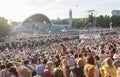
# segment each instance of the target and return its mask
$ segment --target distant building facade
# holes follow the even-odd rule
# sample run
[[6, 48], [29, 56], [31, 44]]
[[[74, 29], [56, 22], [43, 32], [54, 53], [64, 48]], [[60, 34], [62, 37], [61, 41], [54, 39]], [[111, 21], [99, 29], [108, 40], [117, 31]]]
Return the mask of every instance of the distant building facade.
[[120, 10], [112, 10], [112, 15], [115, 15], [120, 16]]

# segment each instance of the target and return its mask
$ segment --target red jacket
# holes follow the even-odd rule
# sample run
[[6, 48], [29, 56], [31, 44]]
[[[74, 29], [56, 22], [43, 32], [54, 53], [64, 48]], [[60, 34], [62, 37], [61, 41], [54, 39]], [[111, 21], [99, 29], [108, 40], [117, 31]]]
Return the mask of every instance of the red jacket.
[[50, 69], [46, 67], [44, 70], [44, 73], [45, 77], [51, 77], [51, 73]]

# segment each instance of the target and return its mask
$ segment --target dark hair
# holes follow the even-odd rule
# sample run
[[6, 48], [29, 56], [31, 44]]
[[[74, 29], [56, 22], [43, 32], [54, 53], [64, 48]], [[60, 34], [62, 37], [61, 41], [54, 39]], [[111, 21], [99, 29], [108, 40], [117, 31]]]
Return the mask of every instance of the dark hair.
[[111, 67], [113, 67], [112, 62], [113, 64], [113, 60], [110, 58], [108, 58], [105, 60], [107, 65]]
[[78, 55], [81, 59], [83, 56], [83, 54], [79, 53]]
[[120, 67], [120, 60], [117, 60], [113, 62], [113, 64], [116, 68]]
[[31, 63], [36, 64], [37, 64], [37, 60], [33, 59], [32, 59]]
[[76, 54], [74, 55], [75, 59], [78, 57], [78, 54]]
[[87, 63], [93, 65], [95, 65], [94, 57], [92, 56], [88, 57], [87, 58]]
[[47, 59], [44, 59], [43, 62], [43, 64], [46, 64], [47, 63]]
[[60, 45], [63, 46], [63, 44]]
[[25, 65], [29, 64], [29, 60], [25, 60], [24, 62], [24, 66]]
[[86, 51], [89, 53], [91, 53], [91, 50], [89, 49]]
[[87, 57], [87, 53], [82, 54], [85, 56], [83, 57]]
[[13, 65], [12, 63], [8, 63], [6, 66], [7, 70], [8, 69]]
[[5, 65], [1, 65], [0, 68], [0, 69], [4, 69], [5, 67]]
[[11, 67], [9, 71], [11, 73], [12, 73], [17, 77], [18, 77], [18, 73], [16, 69], [17, 68]]
[[100, 60], [99, 56], [97, 54], [95, 57], [96, 60]]
[[103, 50], [101, 50], [101, 54], [104, 54], [106, 52]]

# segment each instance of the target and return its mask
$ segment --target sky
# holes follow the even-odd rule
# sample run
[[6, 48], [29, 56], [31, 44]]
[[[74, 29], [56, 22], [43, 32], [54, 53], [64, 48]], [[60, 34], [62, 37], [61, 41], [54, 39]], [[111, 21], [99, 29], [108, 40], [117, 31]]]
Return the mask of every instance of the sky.
[[106, 14], [111, 16], [111, 11], [114, 10], [120, 10], [120, 0], [0, 0], [0, 16], [12, 21], [16, 21], [19, 22], [23, 21], [28, 17], [37, 13], [41, 13], [47, 16], [50, 20], [53, 19], [57, 19], [59, 17], [60, 19], [69, 18], [69, 10], [72, 9], [72, 17], [75, 18], [80, 18], [87, 17], [89, 13], [86, 11], [91, 10], [95, 10], [94, 15], [97, 16], [102, 15], [106, 15]]

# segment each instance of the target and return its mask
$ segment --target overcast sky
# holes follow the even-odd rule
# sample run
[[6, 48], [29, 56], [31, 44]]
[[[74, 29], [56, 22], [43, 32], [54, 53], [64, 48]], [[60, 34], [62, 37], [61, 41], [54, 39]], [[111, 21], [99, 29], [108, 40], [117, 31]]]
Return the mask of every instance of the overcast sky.
[[69, 12], [70, 7], [72, 9], [73, 17], [76, 18], [86, 17], [88, 13], [86, 11], [94, 9], [95, 10], [96, 10], [95, 14], [96, 16], [101, 15], [106, 15], [104, 14], [111, 15], [111, 10], [118, 9], [116, 10], [120, 10], [120, 0], [0, 0], [0, 16], [4, 17], [9, 20], [16, 21], [22, 21], [24, 20], [31, 15], [38, 13], [41, 13], [47, 16], [51, 19], [56, 19], [58, 17], [62, 19], [64, 18], [68, 18], [69, 14], [68, 14]]

